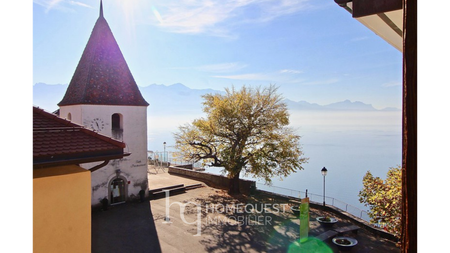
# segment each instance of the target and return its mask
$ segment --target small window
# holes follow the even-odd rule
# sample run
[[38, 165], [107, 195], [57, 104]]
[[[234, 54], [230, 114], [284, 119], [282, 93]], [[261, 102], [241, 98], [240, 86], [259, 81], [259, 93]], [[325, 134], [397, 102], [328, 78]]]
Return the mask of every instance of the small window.
[[118, 130], [122, 129], [121, 122], [122, 124], [121, 119], [121, 115], [116, 113], [112, 115], [112, 130]]
[[121, 114], [116, 113], [112, 115], [111, 120], [111, 127], [112, 137], [118, 140], [123, 140], [123, 119]]
[[72, 120], [71, 113], [68, 113], [67, 118], [70, 122]]

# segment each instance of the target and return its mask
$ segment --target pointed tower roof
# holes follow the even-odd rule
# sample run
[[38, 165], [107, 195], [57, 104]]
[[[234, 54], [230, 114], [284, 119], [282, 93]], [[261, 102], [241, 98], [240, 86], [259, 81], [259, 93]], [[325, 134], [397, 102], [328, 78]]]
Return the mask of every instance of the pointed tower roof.
[[103, 16], [103, 8], [101, 0], [100, 2], [100, 13], [80, 60], [63, 99], [58, 105], [60, 106], [80, 104], [122, 105], [145, 106], [149, 105], [142, 96], [114, 37], [107, 22]]

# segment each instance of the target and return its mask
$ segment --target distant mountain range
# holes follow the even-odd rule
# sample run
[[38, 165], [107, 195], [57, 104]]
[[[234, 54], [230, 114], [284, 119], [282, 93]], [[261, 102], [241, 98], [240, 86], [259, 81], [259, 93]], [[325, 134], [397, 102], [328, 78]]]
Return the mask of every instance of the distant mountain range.
[[[207, 89], [192, 89], [180, 83], [176, 83], [168, 86], [155, 84], [139, 88], [143, 96], [150, 105], [148, 111], [153, 114], [158, 115], [177, 115], [187, 113], [201, 113], [202, 103], [201, 96], [210, 93], [225, 93], [222, 91]], [[57, 103], [60, 102], [64, 95], [68, 85], [59, 84], [53, 85], [42, 83], [36, 83], [33, 87], [33, 105], [37, 106], [51, 112], [58, 109]], [[321, 105], [304, 101], [300, 101], [296, 102], [291, 100], [285, 99], [284, 101], [290, 110], [309, 110], [332, 111], [379, 111], [371, 105], [358, 101], [353, 102], [347, 100], [326, 105]], [[396, 108], [385, 108], [381, 111], [387, 111], [400, 110]]]
[[385, 108], [381, 110], [376, 109], [370, 104], [366, 104], [362, 102], [358, 101], [352, 102], [349, 100], [338, 102], [326, 105], [319, 105], [315, 103], [311, 103], [304, 101], [299, 101], [297, 102], [286, 99], [284, 101], [287, 105], [290, 110], [313, 110], [336, 111], [395, 111], [400, 109], [389, 107]]

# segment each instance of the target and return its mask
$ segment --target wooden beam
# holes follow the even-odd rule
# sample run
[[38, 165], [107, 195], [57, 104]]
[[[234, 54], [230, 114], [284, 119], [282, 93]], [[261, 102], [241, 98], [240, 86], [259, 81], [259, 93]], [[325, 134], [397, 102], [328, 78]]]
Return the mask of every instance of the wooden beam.
[[402, 167], [402, 230], [401, 241], [402, 253], [417, 252], [417, 0], [404, 0], [403, 33], [403, 122]]
[[402, 0], [353, 0], [353, 8], [352, 6], [353, 12], [353, 17], [355, 18], [382, 13], [402, 9]]

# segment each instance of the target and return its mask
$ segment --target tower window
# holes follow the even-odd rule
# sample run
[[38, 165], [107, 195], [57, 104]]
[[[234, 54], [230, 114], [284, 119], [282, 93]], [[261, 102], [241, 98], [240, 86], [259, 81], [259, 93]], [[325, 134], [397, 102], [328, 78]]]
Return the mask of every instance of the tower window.
[[123, 122], [122, 115], [117, 113], [114, 113], [111, 117], [111, 123], [112, 137], [119, 140], [122, 140], [123, 136]]
[[122, 129], [121, 115], [117, 113], [116, 113], [112, 115], [112, 130], [118, 130]]

